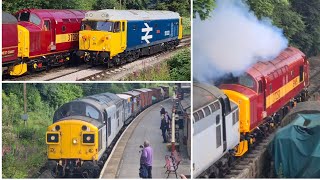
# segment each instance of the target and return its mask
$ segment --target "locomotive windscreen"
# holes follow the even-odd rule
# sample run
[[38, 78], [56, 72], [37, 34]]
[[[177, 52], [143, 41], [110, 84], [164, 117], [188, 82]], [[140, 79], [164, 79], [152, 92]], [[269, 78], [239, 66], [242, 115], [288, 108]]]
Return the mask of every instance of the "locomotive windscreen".
[[41, 21], [41, 19], [36, 15], [32, 13], [30, 15], [30, 12], [22, 12], [17, 15], [16, 16], [19, 22], [20, 21], [28, 21], [37, 25], [40, 25]]
[[113, 31], [113, 24], [115, 23], [111, 22], [107, 22], [109, 21], [104, 22], [100, 21], [83, 21], [81, 26], [81, 30], [97, 30], [111, 32]]
[[231, 74], [227, 74], [221, 78], [216, 81], [215, 80], [215, 85], [218, 86], [222, 84], [239, 84], [243, 86], [247, 87], [255, 91], [256, 91], [255, 86], [255, 80], [249, 75], [245, 73], [237, 77], [230, 73]]
[[55, 122], [63, 118], [71, 116], [83, 116], [98, 120], [101, 119], [101, 116], [99, 111], [93, 106], [87, 103], [81, 102], [77, 102], [71, 102], [66, 104], [61, 107], [55, 112], [53, 122]]

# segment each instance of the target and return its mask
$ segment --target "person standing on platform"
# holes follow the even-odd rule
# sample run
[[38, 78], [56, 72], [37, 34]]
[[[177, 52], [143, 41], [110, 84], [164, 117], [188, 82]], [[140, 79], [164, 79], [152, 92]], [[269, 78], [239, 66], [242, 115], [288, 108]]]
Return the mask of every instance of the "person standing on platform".
[[152, 178], [152, 171], [153, 155], [153, 150], [150, 145], [149, 141], [146, 140], [144, 143], [144, 147], [141, 154], [140, 160], [140, 164], [146, 167], [148, 172], [148, 174], [147, 178]]
[[165, 118], [167, 125], [167, 131], [169, 129], [169, 125], [171, 125], [171, 120], [172, 120], [169, 115], [167, 111], [165, 113]]
[[162, 130], [163, 142], [163, 143], [167, 143], [166, 135], [167, 127], [167, 123], [165, 117], [163, 117], [161, 118], [161, 122], [160, 129]]
[[162, 107], [160, 111], [160, 115], [164, 115], [166, 111], [165, 112], [165, 108], [161, 105], [161, 107]]

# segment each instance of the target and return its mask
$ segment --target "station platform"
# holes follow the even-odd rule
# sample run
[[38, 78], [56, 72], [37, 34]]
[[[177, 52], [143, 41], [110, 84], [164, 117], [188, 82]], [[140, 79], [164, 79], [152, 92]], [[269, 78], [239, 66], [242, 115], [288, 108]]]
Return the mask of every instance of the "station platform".
[[[101, 172], [100, 178], [139, 178], [140, 156], [139, 150], [142, 150], [138, 147], [146, 140], [148, 140], [153, 150], [153, 155], [152, 178], [167, 178], [166, 168], [164, 168], [165, 162], [165, 156], [170, 154], [166, 145], [163, 140], [160, 128], [160, 113], [161, 105], [171, 114], [173, 103], [172, 99], [168, 99], [150, 107], [140, 114], [138, 116], [128, 127], [121, 137]], [[180, 155], [182, 160], [177, 171], [178, 175], [180, 174], [191, 175], [190, 160], [187, 151], [187, 146], [182, 144], [180, 147]], [[170, 174], [169, 178], [176, 178], [174, 174]], [[183, 133], [182, 131], [178, 133]]]

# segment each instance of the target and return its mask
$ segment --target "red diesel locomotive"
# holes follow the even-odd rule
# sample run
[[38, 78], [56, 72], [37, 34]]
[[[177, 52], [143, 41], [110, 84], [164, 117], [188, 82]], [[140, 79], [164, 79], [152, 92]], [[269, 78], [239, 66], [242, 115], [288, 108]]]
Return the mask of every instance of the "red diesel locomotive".
[[220, 87], [231, 100], [239, 106], [239, 115], [241, 139], [237, 149], [237, 156], [242, 156], [248, 149], [249, 145], [254, 143], [256, 139], [262, 136], [268, 129], [281, 120], [291, 107], [297, 102], [303, 101], [307, 99], [307, 88], [309, 84], [309, 63], [303, 53], [299, 50], [293, 47], [289, 47], [282, 51], [280, 55], [273, 60], [265, 62], [258, 62], [248, 69], [242, 76], [238, 77], [236, 83], [226, 84], [222, 84]]
[[18, 23], [15, 17], [5, 12], [2, 12], [2, 63], [5, 64], [9, 63], [17, 59], [18, 53], [18, 42], [17, 23]]
[[[3, 74], [8, 74], [14, 76], [18, 76], [24, 74], [27, 70], [36, 71], [47, 69], [53, 66], [58, 66], [63, 64], [70, 59], [70, 57], [74, 55], [74, 51], [78, 49], [78, 34], [81, 26], [81, 22], [85, 15], [85, 11], [75, 10], [60, 10], [38, 9], [25, 9], [18, 11], [15, 15], [19, 23], [14, 22], [13, 18], [9, 18], [10, 14], [4, 12], [6, 19], [10, 19], [10, 21], [3, 22], [3, 44], [6, 49], [11, 38], [17, 39], [16, 44], [9, 44], [12, 46], [18, 46], [17, 58], [6, 59], [2, 58]], [[5, 49], [3, 48], [3, 55], [10, 53]], [[7, 24], [13, 24], [10, 26]], [[14, 28], [14, 23], [16, 24]]]

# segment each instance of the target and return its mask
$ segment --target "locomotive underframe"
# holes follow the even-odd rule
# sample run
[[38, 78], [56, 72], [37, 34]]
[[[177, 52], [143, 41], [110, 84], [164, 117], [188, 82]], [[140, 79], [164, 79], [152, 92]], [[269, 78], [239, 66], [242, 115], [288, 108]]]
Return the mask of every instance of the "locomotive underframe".
[[64, 65], [69, 65], [73, 63], [78, 63], [77, 59], [76, 61], [77, 56], [75, 55], [75, 51], [71, 50], [73, 51], [62, 52], [54, 54], [49, 55], [45, 55], [31, 58], [18, 58], [17, 60], [9, 62], [5, 64], [3, 64], [3, 68], [2, 72], [3, 74], [7, 74], [15, 76], [18, 76], [23, 74], [27, 72], [31, 73], [45, 70], [49, 70], [53, 67], [58, 67]]
[[172, 41], [166, 42], [142, 48], [140, 48], [133, 50], [127, 50], [111, 58], [110, 57], [110, 53], [108, 52], [86, 51], [78, 50], [77, 55], [81, 58], [83, 58], [84, 62], [89, 63], [93, 65], [100, 65], [102, 64], [107, 65], [108, 68], [111, 67], [117, 66], [137, 60], [139, 57], [151, 55], [164, 51], [170, 50], [179, 45], [180, 40], [174, 40]]

